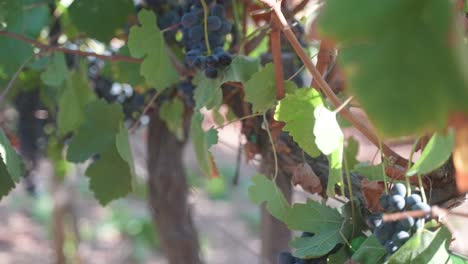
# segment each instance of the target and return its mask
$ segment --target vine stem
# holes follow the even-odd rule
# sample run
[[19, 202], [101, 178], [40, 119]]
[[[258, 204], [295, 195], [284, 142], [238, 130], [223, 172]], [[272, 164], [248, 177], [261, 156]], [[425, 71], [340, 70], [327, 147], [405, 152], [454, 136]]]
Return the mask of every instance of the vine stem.
[[[279, 20], [283, 31], [286, 37], [297, 54], [313, 77], [317, 82], [317, 84], [321, 90], [336, 108], [342, 104], [340, 100], [322, 77], [304, 49], [302, 47], [290, 27], [284, 15], [281, 10], [281, 1], [271, 0], [262, 0], [260, 1], [268, 5], [273, 9]], [[376, 146], [379, 147], [379, 138], [365, 125], [356, 119], [352, 113], [346, 108], [339, 113], [344, 117], [358, 130]], [[385, 144], [382, 144], [382, 148], [385, 155], [392, 158], [395, 163], [405, 168], [408, 162]]]
[[[346, 156], [346, 154], [344, 151], [344, 156], [343, 160], [345, 168], [346, 177], [348, 185], [349, 198], [351, 203], [351, 215], [352, 219], [351, 219], [353, 222], [356, 216], [355, 211], [355, 205], [353, 197], [352, 185], [351, 180], [350, 173]], [[355, 231], [355, 226], [353, 225], [352, 224], [353, 228], [352, 233], [352, 237], [354, 237]]]
[[272, 146], [273, 155], [274, 157], [275, 167], [273, 179], [273, 182], [277, 182], [276, 181], [278, 174], [278, 160], [276, 148], [270, 130], [267, 118], [266, 117], [266, 112], [264, 112], [263, 115], [263, 122], [265, 126], [265, 129], [268, 135], [270, 142]]
[[399, 212], [390, 214], [384, 214], [381, 219], [385, 222], [392, 222], [397, 221], [411, 217], [415, 218], [419, 218], [424, 217], [427, 215], [431, 215], [433, 218], [437, 218], [442, 217], [449, 215], [461, 217], [466, 218], [468, 218], [468, 213], [460, 212], [453, 212], [443, 208], [441, 208], [437, 206], [432, 206], [430, 211], [419, 210]]
[[[407, 169], [405, 175], [406, 186], [407, 190], [407, 195], [410, 196], [411, 194], [411, 186], [409, 178], [410, 177], [406, 175], [406, 173], [410, 170], [413, 158], [416, 148], [416, 147], [419, 140], [418, 138], [413, 144], [411, 150], [409, 157]], [[423, 197], [423, 201], [426, 202], [425, 195]], [[421, 190], [423, 190], [423, 186], [420, 186]]]
[[202, 0], [200, 1], [203, 7], [204, 13], [204, 29], [205, 39], [205, 43], [207, 50], [207, 51], [210, 56], [211, 52], [211, 49], [208, 36], [208, 27], [207, 23], [208, 15], [209, 11], [208, 6], [205, 0]]
[[271, 19], [270, 23], [273, 30], [270, 32], [270, 42], [273, 59], [276, 87], [276, 96], [279, 101], [285, 96], [285, 91], [283, 73], [283, 67], [281, 49], [281, 27], [277, 18], [278, 17], [271, 13]]
[[388, 194], [389, 194], [387, 178], [385, 171], [385, 163], [384, 154], [382, 150], [382, 142], [383, 141], [379, 140], [379, 148], [381, 155], [381, 167], [382, 173], [384, 184], [385, 193]]
[[10, 38], [16, 39], [34, 46], [42, 50], [49, 51], [60, 51], [64, 53], [80, 55], [86, 57], [95, 57], [103, 60], [112, 61], [120, 61], [132, 63], [142, 63], [143, 59], [139, 59], [131, 57], [119, 55], [104, 55], [91, 52], [87, 52], [79, 50], [69, 49], [58, 46], [52, 46], [44, 44], [34, 40], [12, 32], [4, 31], [0, 31], [0, 35], [6, 36]]
[[229, 125], [236, 122], [251, 118], [254, 117], [261, 116], [264, 114], [258, 113], [254, 114], [253, 114], [241, 117], [231, 121], [227, 123], [222, 125], [215, 128], [213, 128], [217, 130]]

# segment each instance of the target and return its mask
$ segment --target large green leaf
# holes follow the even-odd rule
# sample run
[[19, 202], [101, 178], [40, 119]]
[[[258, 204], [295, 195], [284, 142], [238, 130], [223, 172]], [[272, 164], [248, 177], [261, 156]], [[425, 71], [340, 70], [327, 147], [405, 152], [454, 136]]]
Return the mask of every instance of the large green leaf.
[[68, 69], [66, 63], [64, 54], [60, 52], [55, 52], [52, 57], [52, 60], [50, 60], [46, 70], [41, 75], [41, 80], [47, 85], [56, 87], [62, 85], [68, 76]]
[[157, 90], [161, 91], [179, 80], [179, 74], [173, 66], [170, 60], [162, 32], [156, 27], [156, 17], [153, 12], [144, 9], [138, 13], [138, 18], [141, 26], [136, 25], [131, 28], [128, 41], [128, 45], [130, 53], [133, 57], [144, 59], [140, 69], [141, 75], [145, 77], [146, 81]]
[[352, 259], [357, 262], [361, 264], [369, 264], [382, 263], [385, 256], [387, 254], [385, 249], [380, 243], [375, 236], [376, 235], [372, 235], [367, 238], [355, 253], [353, 254]]
[[222, 83], [229, 82], [239, 82], [244, 83], [248, 81], [252, 76], [254, 74], [259, 71], [259, 60], [255, 58], [248, 57], [239, 55], [233, 59], [231, 64], [227, 68], [221, 72], [222, 76]]
[[331, 208], [324, 204], [313, 201], [309, 201], [305, 204], [294, 204], [290, 210], [285, 221], [290, 229], [304, 231], [314, 233], [319, 233], [323, 230], [340, 230], [344, 220], [340, 213], [335, 209]]
[[94, 100], [95, 96], [89, 85], [85, 65], [82, 65], [79, 70], [76, 70], [69, 74], [67, 79], [65, 88], [59, 99], [59, 110], [57, 118], [58, 134], [60, 135], [64, 135], [77, 129], [85, 119], [85, 105]]
[[283, 130], [288, 132], [292, 136], [294, 140], [305, 152], [314, 157], [318, 156], [320, 152], [315, 143], [314, 128], [315, 119], [313, 114], [315, 110], [319, 105], [323, 105], [323, 101], [317, 91], [313, 89], [296, 89], [295, 94], [288, 94], [281, 100], [276, 108], [274, 116], [275, 120], [285, 122], [286, 124]]
[[274, 75], [274, 67], [272, 63], [267, 63], [265, 67], [256, 73], [246, 82], [244, 87], [245, 97], [246, 101], [252, 104], [252, 112], [264, 112], [271, 108], [275, 106], [276, 102], [276, 85]]
[[388, 176], [385, 174], [381, 164], [377, 165], [359, 164], [357, 165], [356, 165], [352, 171], [353, 172], [358, 174], [366, 178], [370, 181], [383, 181], [385, 176], [386, 177]]
[[271, 215], [284, 222], [288, 218], [290, 207], [284, 196], [275, 184], [274, 182], [268, 179], [264, 175], [258, 174], [252, 177], [253, 186], [252, 184], [248, 190], [249, 197], [251, 201], [257, 204], [261, 204], [266, 203], [266, 208]]
[[[140, 74], [140, 65], [135, 63], [119, 61], [117, 62], [113, 62], [109, 65], [109, 69], [113, 80], [117, 82], [123, 83], [127, 83], [133, 86], [140, 86], [145, 85], [145, 80]], [[130, 52], [127, 44], [118, 50], [118, 54], [124, 56], [130, 56]]]
[[0, 199], [1, 199], [5, 196], [14, 188], [15, 188], [15, 183], [9, 173], [6, 166], [3, 161], [0, 161]]
[[402, 264], [406, 263], [425, 264], [431, 264], [448, 263], [450, 256], [448, 252], [448, 247], [451, 241], [452, 236], [447, 228], [443, 226], [434, 232], [424, 229], [412, 236], [396, 253], [392, 255], [388, 262], [390, 264]]
[[344, 136], [342, 131], [337, 121], [335, 112], [329, 110], [322, 105], [320, 105], [315, 108], [314, 113], [315, 121], [314, 128], [315, 142], [317, 146], [324, 155], [329, 155], [338, 149], [343, 147]]
[[[5, 9], [0, 11], [3, 15], [3, 19], [6, 25], [5, 30], [31, 38], [36, 38], [44, 27], [48, 24], [49, 12], [47, 5], [39, 5], [34, 8], [27, 8], [27, 6], [35, 5], [41, 3], [41, 0], [9, 0], [0, 3], [0, 8]], [[33, 53], [33, 49], [31, 45], [15, 39], [2, 35], [0, 38], [0, 68], [2, 68], [6, 75], [12, 75], [27, 59], [31, 57]]]
[[171, 132], [176, 136], [178, 140], [182, 141], [184, 138], [184, 131], [183, 126], [184, 114], [185, 110], [183, 102], [177, 97], [176, 97], [171, 100], [165, 100], [161, 105], [159, 114], [161, 119], [165, 121], [166, 125]]
[[10, 142], [2, 130], [0, 130], [0, 152], [3, 163], [6, 165], [6, 169], [9, 176], [13, 181], [18, 182], [24, 175], [24, 166], [22, 158], [17, 154], [16, 150], [12, 147]]
[[340, 229], [326, 229], [318, 234], [316, 234], [312, 237], [300, 237], [293, 240], [290, 244], [295, 249], [294, 256], [301, 258], [315, 258], [320, 257], [328, 253], [339, 243], [344, 243], [343, 237], [340, 233]]
[[352, 170], [359, 162], [357, 159], [357, 157], [359, 149], [359, 142], [357, 141], [352, 137], [351, 137], [347, 140], [347, 144], [344, 151], [344, 160], [345, 158], [349, 169]]
[[107, 205], [110, 201], [126, 196], [132, 189], [132, 180], [133, 174], [131, 165], [121, 156], [115, 144], [111, 144], [99, 157], [94, 163], [89, 166], [85, 173], [90, 178], [89, 187], [93, 191], [96, 198], [102, 205]]
[[70, 143], [67, 154], [67, 160], [74, 162], [84, 162], [95, 154], [99, 154], [109, 148], [110, 145], [114, 144], [116, 135], [119, 131], [121, 122], [123, 122], [123, 113], [120, 105], [116, 104], [110, 104], [101, 99], [92, 102], [87, 105], [86, 110], [85, 120], [79, 128]]
[[70, 18], [79, 31], [86, 33], [90, 37], [103, 42], [109, 42], [116, 34], [118, 29], [123, 29], [128, 21], [130, 16], [132, 15], [135, 9], [131, 0], [115, 0], [111, 1], [105, 0], [75, 0], [68, 9]]
[[422, 153], [420, 157], [415, 164], [411, 167], [407, 173], [407, 176], [412, 176], [418, 174], [423, 174], [428, 173], [442, 166], [450, 157], [455, 143], [454, 130], [452, 129], [445, 135], [436, 132], [429, 141]]
[[454, 26], [454, 1], [427, 0], [416, 5], [411, 1], [402, 0], [390, 1], [355, 0], [349, 1], [329, 0], [320, 16], [319, 27], [322, 35], [337, 40], [343, 47], [340, 51], [339, 62], [343, 67], [347, 78], [349, 90], [359, 102], [379, 131], [385, 135], [398, 136], [446, 127], [448, 115], [452, 112], [468, 110], [468, 80], [463, 77], [468, 75], [468, 68], [462, 68], [459, 58], [465, 58], [461, 47], [463, 43]]
[[210, 177], [217, 175], [217, 168], [215, 167], [213, 158], [209, 149], [212, 145], [216, 144], [218, 140], [218, 135], [217, 131], [212, 128], [206, 132], [202, 129], [203, 116], [199, 112], [195, 112], [193, 116], [191, 122], [191, 135], [194, 146], [196, 157], [201, 170], [206, 175]]

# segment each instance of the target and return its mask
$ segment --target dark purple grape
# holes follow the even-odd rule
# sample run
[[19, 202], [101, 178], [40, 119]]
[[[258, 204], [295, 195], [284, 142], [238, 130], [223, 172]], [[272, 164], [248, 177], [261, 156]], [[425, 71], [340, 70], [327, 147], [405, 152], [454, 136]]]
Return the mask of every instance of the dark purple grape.
[[395, 228], [394, 224], [390, 222], [387, 222], [382, 224], [376, 228], [374, 233], [379, 241], [382, 245], [391, 238], [394, 232]]
[[388, 209], [389, 205], [389, 195], [387, 194], [385, 194], [381, 196], [379, 200], [381, 207], [385, 209]]
[[301, 235], [302, 238], [311, 237], [312, 237], [316, 234], [308, 232], [303, 232]]
[[215, 68], [211, 67], [207, 67], [205, 70], [205, 73], [206, 77], [213, 79], [217, 77], [218, 75], [218, 70]]
[[410, 208], [414, 205], [418, 203], [422, 202], [422, 199], [420, 195], [416, 194], [411, 194], [411, 195], [405, 198], [406, 203], [406, 207], [409, 208]]
[[195, 9], [194, 7], [192, 11], [199, 19], [203, 19], [204, 17], [204, 12], [203, 8], [201, 8], [195, 7]]
[[395, 253], [398, 249], [398, 248], [394, 243], [392, 240], [389, 240], [385, 242], [384, 247], [389, 254], [391, 254]]
[[219, 64], [222, 66], [229, 66], [231, 64], [232, 60], [232, 59], [231, 55], [225, 52], [224, 52], [219, 55], [218, 56], [219, 60]]
[[405, 207], [405, 198], [402, 196], [397, 194], [395, 195], [391, 195], [389, 199], [390, 210], [391, 209], [393, 209], [393, 211], [400, 211], [404, 209]]
[[214, 5], [211, 9], [211, 15], [216, 16], [222, 18], [224, 18], [225, 14], [224, 6], [220, 5], [221, 4], [218, 4]]
[[197, 25], [193, 27], [189, 30], [189, 39], [192, 41], [200, 41], [203, 39], [204, 35], [204, 30], [202, 26], [201, 25]]
[[402, 245], [410, 238], [410, 234], [406, 231], [399, 231], [392, 236], [392, 240], [397, 247], [398, 245], [398, 247]]
[[232, 29], [232, 25], [231, 23], [227, 21], [223, 21], [222, 24], [221, 28], [220, 28], [218, 33], [224, 35], [226, 35], [230, 33]]
[[206, 57], [204, 56], [198, 56], [194, 61], [194, 63], [193, 63], [195, 67], [201, 70], [205, 69], [206, 67]]
[[375, 229], [376, 228], [380, 226], [383, 222], [382, 218], [382, 214], [381, 213], [377, 213], [377, 214], [370, 215], [367, 220], [367, 222], [370, 227]]
[[415, 223], [415, 222], [414, 218], [410, 217], [403, 219], [398, 222], [397, 225], [397, 229], [399, 230], [403, 230], [407, 231], [411, 229]]
[[222, 22], [220, 18], [215, 16], [209, 16], [207, 19], [207, 29], [210, 31], [215, 31], [220, 29], [222, 25]]
[[206, 63], [208, 67], [217, 67], [219, 62], [218, 57], [214, 55], [211, 55], [206, 57]]
[[423, 218], [422, 218], [415, 220], [415, 223], [413, 227], [413, 231], [416, 231], [422, 228], [423, 228], [424, 224], [424, 222], [425, 222]]
[[278, 255], [277, 262], [279, 264], [294, 264], [295, 262], [295, 257], [293, 257], [291, 253], [287, 252], [282, 252]]
[[407, 192], [406, 189], [405, 185], [401, 183], [395, 183], [393, 187], [390, 192], [390, 194], [395, 195], [399, 195], [403, 197], [405, 197]]
[[187, 13], [183, 15], [181, 21], [182, 25], [186, 28], [190, 28], [194, 26], [198, 21], [198, 18], [194, 13], [190, 12], [192, 13]]

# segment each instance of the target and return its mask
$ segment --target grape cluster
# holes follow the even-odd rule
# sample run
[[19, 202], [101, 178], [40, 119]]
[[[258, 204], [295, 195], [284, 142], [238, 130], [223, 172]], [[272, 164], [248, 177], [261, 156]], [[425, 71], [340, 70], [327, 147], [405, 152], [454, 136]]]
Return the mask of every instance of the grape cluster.
[[[209, 49], [206, 44], [205, 31], [204, 10], [200, 1], [193, 0], [188, 3], [184, 14], [181, 19], [181, 23], [183, 28], [183, 41], [186, 49], [185, 60], [186, 65], [194, 69], [203, 70], [208, 78], [217, 78], [219, 69], [230, 65], [232, 61], [232, 56], [223, 49], [225, 40], [225, 36], [231, 32], [232, 25], [225, 17], [225, 10], [222, 4], [216, 3], [210, 7], [209, 14], [206, 21]], [[211, 1], [206, 1], [207, 5]]]
[[[428, 220], [428, 217], [424, 218], [415, 218], [409, 217], [396, 222], [383, 222], [381, 213], [368, 216], [368, 225], [374, 228], [374, 233], [378, 240], [385, 248], [388, 253], [392, 254], [408, 240], [414, 232], [423, 227], [425, 220]], [[421, 196], [418, 194], [412, 194], [407, 197], [407, 190], [404, 184], [396, 183], [390, 190], [389, 194], [382, 195], [380, 199], [380, 204], [385, 211], [389, 213], [405, 211], [406, 210], [422, 210], [428, 212], [431, 210], [429, 205], [423, 202]]]
[[177, 42], [176, 40], [176, 36], [180, 23], [181, 17], [183, 13], [183, 8], [177, 1], [161, 0], [146, 0], [146, 5], [151, 9], [157, 14], [157, 24], [159, 29], [163, 30], [163, 34], [166, 41], [172, 44]]
[[[278, 255], [277, 262], [279, 264], [326, 264], [327, 262], [328, 256], [336, 253], [343, 245], [341, 244], [337, 244], [329, 253], [323, 256], [318, 258], [308, 259], [303, 259], [295, 257], [289, 252], [283, 252]], [[302, 237], [311, 237], [315, 235], [313, 233], [305, 232], [303, 232], [301, 236]]]

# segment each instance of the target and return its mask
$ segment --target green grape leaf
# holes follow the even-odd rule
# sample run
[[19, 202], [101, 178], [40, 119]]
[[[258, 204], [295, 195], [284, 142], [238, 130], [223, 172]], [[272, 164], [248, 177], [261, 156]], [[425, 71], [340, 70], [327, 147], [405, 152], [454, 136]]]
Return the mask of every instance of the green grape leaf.
[[351, 257], [349, 252], [346, 247], [341, 247], [336, 253], [329, 255], [328, 254], [327, 263], [331, 264], [338, 263], [346, 263], [350, 258]]
[[334, 230], [332, 231], [340, 230], [343, 224], [344, 219], [339, 212], [335, 209], [331, 208], [324, 204], [317, 202], [309, 200], [306, 204], [294, 204], [290, 210], [285, 222], [291, 230], [297, 230], [304, 231], [316, 234], [320, 233], [327, 230]]
[[179, 141], [182, 141], [184, 138], [183, 119], [184, 121], [184, 111], [185, 111], [183, 102], [177, 97], [176, 97], [171, 100], [164, 101], [161, 105], [159, 114], [161, 119], [165, 121], [166, 125], [170, 131], [174, 134]]
[[324, 155], [329, 155], [339, 148], [343, 146], [344, 135], [337, 121], [335, 112], [329, 110], [322, 105], [320, 105], [315, 108], [314, 112], [315, 122], [314, 128], [315, 142], [317, 146]]
[[359, 148], [359, 142], [352, 137], [350, 137], [347, 142], [348, 143], [344, 151], [344, 159], [346, 159], [346, 161], [350, 170], [352, 170], [359, 162], [356, 158], [358, 154]]
[[8, 173], [10, 178], [16, 182], [19, 182], [24, 175], [24, 166], [22, 158], [18, 154], [14, 148], [12, 147], [10, 142], [2, 130], [0, 130], [0, 154], [3, 162], [6, 166], [7, 173]]
[[431, 172], [442, 166], [450, 157], [454, 147], [455, 141], [455, 134], [453, 128], [445, 135], [436, 132], [431, 138], [422, 153], [420, 157], [414, 165], [410, 168], [406, 174], [408, 176], [413, 176], [419, 174], [423, 174]]
[[449, 261], [450, 257], [448, 250], [452, 237], [450, 231], [444, 226], [443, 226], [434, 232], [424, 229], [413, 235], [397, 252], [392, 255], [388, 261], [389, 264], [417, 263], [432, 264], [446, 263]]
[[361, 264], [368, 264], [383, 263], [383, 260], [387, 253], [384, 247], [380, 243], [375, 236], [376, 235], [371, 235], [364, 241], [357, 251], [353, 255], [351, 259]]
[[152, 86], [159, 91], [161, 91], [172, 84], [178, 81], [179, 77], [178, 73], [173, 66], [168, 54], [168, 50], [166, 46], [162, 32], [156, 27], [156, 17], [153, 12], [143, 9], [138, 14], [138, 18], [141, 26], [136, 25], [131, 28], [129, 36], [128, 45], [130, 53], [133, 57], [144, 59], [140, 69], [140, 74], [145, 77], [146, 81]]
[[323, 101], [318, 92], [313, 89], [296, 89], [295, 94], [288, 94], [281, 100], [276, 108], [274, 116], [275, 120], [285, 122], [286, 124], [283, 130], [288, 132], [292, 136], [294, 140], [305, 152], [313, 157], [320, 155], [320, 152], [315, 142], [314, 131], [314, 126], [315, 120], [313, 114], [315, 110], [319, 105], [323, 105]]
[[344, 193], [343, 170], [342, 171], [343, 163], [343, 142], [341, 139], [341, 146], [339, 147], [329, 155], [327, 157], [329, 161], [329, 173], [326, 193], [330, 196], [335, 196], [335, 186], [338, 185], [341, 189], [341, 193]]
[[222, 73], [222, 83], [229, 82], [239, 82], [244, 83], [248, 81], [254, 73], [258, 72], [260, 64], [258, 58], [252, 58], [245, 56], [238, 55], [234, 58], [232, 62]]
[[[455, 28], [453, 7], [450, 1], [429, 0], [417, 6], [406, 0], [378, 2], [370, 0], [355, 0], [351, 1], [329, 0], [325, 6], [319, 20], [319, 30], [324, 37], [335, 39], [343, 47], [340, 51], [339, 61], [347, 77], [349, 91], [359, 102], [380, 134], [387, 136], [400, 136], [442, 129], [446, 127], [449, 113], [468, 111], [468, 90], [467, 67], [463, 68], [460, 58], [467, 58], [462, 53], [463, 39]], [[431, 111], [428, 111], [426, 106], [430, 106]]]
[[220, 79], [211, 79], [206, 77], [203, 72], [198, 72], [193, 81], [194, 85], [196, 85], [196, 88], [194, 92], [195, 110], [199, 110], [206, 106], [207, 110], [216, 109], [220, 107], [223, 101], [222, 94], [222, 90], [220, 87], [222, 83]]
[[464, 264], [468, 263], [468, 260], [462, 258], [458, 256], [450, 254], [452, 255], [450, 255], [450, 259], [452, 263], [453, 264]]
[[274, 77], [274, 67], [272, 63], [267, 63], [264, 68], [252, 75], [252, 76], [245, 84], [244, 90], [245, 94], [245, 101], [252, 103], [252, 112], [264, 112], [271, 108], [275, 106], [276, 102], [276, 85]]
[[4, 162], [3, 161], [3, 155], [2, 157], [2, 161], [0, 161], [0, 201], [4, 196], [8, 195], [10, 191], [14, 189], [16, 185], [9, 173], [7, 168]]
[[65, 59], [64, 54], [60, 52], [55, 52], [52, 57], [52, 60], [50, 60], [46, 70], [41, 75], [41, 80], [47, 85], [56, 87], [62, 85], [68, 76], [68, 70]]
[[259, 205], [265, 203], [266, 203], [266, 208], [271, 215], [275, 217], [279, 220], [285, 222], [289, 214], [290, 207], [283, 194], [278, 188], [273, 181], [260, 174], [258, 174], [252, 177], [252, 183], [254, 184], [249, 187], [248, 192], [249, 197], [252, 202]]
[[344, 243], [343, 237], [340, 233], [340, 229], [333, 230], [329, 229], [325, 229], [320, 234], [316, 234], [312, 237], [299, 237], [294, 239], [290, 244], [291, 247], [295, 248], [294, 256], [301, 258], [317, 258], [322, 256], [328, 253], [339, 243]]
[[203, 116], [199, 112], [195, 112], [192, 118], [191, 125], [191, 135], [194, 146], [196, 157], [201, 170], [205, 175], [211, 178], [218, 175], [217, 170], [215, 166], [213, 158], [209, 149], [212, 145], [216, 144], [218, 140], [218, 135], [217, 131], [212, 128], [206, 132], [202, 129]]
[[58, 134], [62, 136], [77, 129], [85, 119], [85, 105], [95, 99], [95, 95], [89, 86], [85, 65], [83, 64], [79, 70], [71, 72], [68, 76], [64, 90], [61, 94], [59, 100], [59, 110], [57, 118]]
[[115, 0], [111, 1], [103, 0], [79, 0], [72, 3], [68, 9], [70, 18], [73, 23], [78, 29], [80, 31], [85, 33], [90, 37], [106, 43], [110, 41], [116, 34], [118, 30], [124, 28], [129, 18], [134, 13], [134, 6], [132, 0]]
[[123, 122], [123, 113], [120, 105], [116, 104], [109, 104], [102, 99], [93, 101], [86, 106], [86, 118], [82, 125], [80, 126], [70, 143], [67, 154], [67, 160], [77, 163], [85, 161], [95, 154], [99, 154], [109, 148], [109, 145], [114, 144], [115, 136], [119, 131], [121, 122]]
[[386, 173], [385, 175], [381, 164], [377, 165], [359, 164], [357, 164], [352, 170], [352, 172], [356, 173], [366, 178], [370, 181], [383, 181], [385, 177], [387, 177]]
[[[33, 5], [41, 2], [41, 0], [10, 0], [0, 4], [5, 10], [3, 17], [6, 26], [5, 30], [14, 33], [31, 38], [36, 38], [44, 27], [48, 24], [49, 14], [50, 14], [47, 5], [39, 5], [34, 8], [27, 8], [27, 6]], [[15, 39], [2, 35], [0, 37], [0, 66], [7, 76], [13, 75], [14, 72], [29, 58], [33, 55], [33, 49], [31, 45]]]
[[126, 196], [132, 189], [132, 179], [133, 175], [132, 168], [128, 162], [119, 154], [116, 144], [110, 144], [106, 150], [99, 156], [99, 158], [90, 165], [85, 172], [85, 175], [90, 178], [89, 187], [93, 191], [96, 198], [103, 206], [116, 199]]
[[[144, 78], [140, 74], [140, 66], [139, 64], [120, 61], [116, 62], [112, 62], [109, 67], [110, 67], [110, 72], [114, 81], [123, 83], [127, 83], [133, 86], [144, 85], [145, 83]], [[127, 44], [118, 50], [118, 54], [122, 56], [130, 56], [130, 52]]]
[[129, 164], [131, 172], [134, 174], [135, 171], [134, 168], [133, 156], [131, 150], [129, 139], [128, 129], [127, 129], [122, 121], [120, 124], [119, 132], [117, 133], [115, 138], [116, 144], [117, 149], [121, 157]]

